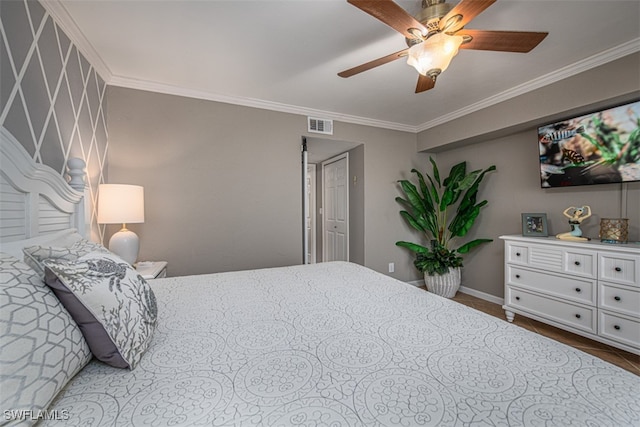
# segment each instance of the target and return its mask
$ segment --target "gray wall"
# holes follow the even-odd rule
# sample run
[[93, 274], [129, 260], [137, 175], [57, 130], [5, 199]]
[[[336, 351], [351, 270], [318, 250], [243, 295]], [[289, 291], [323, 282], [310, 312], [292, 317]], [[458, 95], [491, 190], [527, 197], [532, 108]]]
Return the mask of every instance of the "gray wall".
[[[364, 145], [360, 145], [349, 151], [349, 196], [350, 202], [349, 209], [349, 251], [350, 261], [364, 265], [365, 261], [365, 249], [364, 245], [365, 237], [364, 231], [365, 219], [365, 191], [366, 182], [364, 158]], [[354, 183], [354, 177], [356, 178]]]
[[[495, 239], [493, 243], [478, 248], [466, 257], [463, 273], [463, 286], [498, 297], [503, 298], [503, 246], [498, 237], [505, 234], [521, 234], [521, 212], [547, 212], [551, 235], [570, 230], [562, 211], [569, 206], [590, 205], [595, 214], [584, 223], [582, 228], [586, 236], [597, 238], [600, 217], [621, 217], [622, 185], [613, 184], [551, 189], [540, 189], [537, 138], [537, 125], [640, 97], [640, 55], [635, 54], [503, 103], [419, 134], [418, 145], [421, 149], [437, 151], [438, 164], [447, 171], [455, 163], [467, 159], [470, 168], [483, 168], [495, 163], [498, 171], [488, 175], [479, 196], [490, 202], [483, 211], [470, 237], [486, 237]], [[630, 240], [640, 240], [640, 183], [628, 183], [626, 193], [627, 216], [630, 220]]]
[[0, 22], [5, 34], [0, 41], [0, 125], [8, 129], [22, 144], [35, 161], [51, 167], [61, 174], [65, 172], [66, 160], [71, 157], [82, 157], [87, 164], [88, 188], [91, 201], [92, 239], [100, 241], [103, 229], [96, 224], [95, 206], [98, 184], [104, 182], [106, 175], [107, 132], [106, 127], [106, 86], [103, 80], [41, 5], [36, 1], [0, 1]]
[[[110, 182], [137, 184], [145, 186], [146, 220], [144, 224], [132, 224], [131, 229], [139, 234], [141, 241], [140, 259], [169, 261], [169, 275], [182, 275], [297, 264], [302, 261], [302, 190], [300, 154], [301, 136], [306, 134], [307, 117], [182, 97], [114, 87], [108, 89], [109, 167]], [[363, 144], [366, 184], [362, 198], [364, 202], [363, 248], [365, 265], [386, 273], [388, 262], [396, 262], [395, 276], [405, 281], [417, 278], [409, 255], [394, 245], [396, 240], [410, 237], [410, 233], [402, 223], [394, 199], [397, 194], [396, 180], [412, 168], [421, 156], [416, 154], [415, 134], [336, 122], [334, 126], [334, 138]]]

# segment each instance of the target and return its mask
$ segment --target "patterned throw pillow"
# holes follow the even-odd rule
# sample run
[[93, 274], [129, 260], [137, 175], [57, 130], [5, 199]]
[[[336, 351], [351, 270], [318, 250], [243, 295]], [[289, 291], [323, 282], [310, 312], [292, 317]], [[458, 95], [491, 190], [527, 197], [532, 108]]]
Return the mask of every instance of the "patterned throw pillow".
[[74, 261], [83, 256], [93, 252], [98, 252], [109, 253], [109, 251], [101, 245], [85, 239], [82, 239], [75, 242], [69, 247], [57, 246], [44, 246], [38, 245], [27, 247], [23, 249], [25, 263], [31, 267], [43, 280], [44, 278], [44, 260], [49, 259], [70, 261]]
[[157, 309], [155, 296], [149, 285], [128, 263], [111, 253], [93, 252], [73, 262], [62, 261], [49, 259], [44, 261], [46, 267], [45, 280], [78, 324], [94, 355], [98, 359], [114, 367], [134, 369], [149, 345], [156, 325]]
[[50, 289], [45, 286], [35, 272], [21, 261], [6, 254], [0, 253], [0, 409], [7, 411], [16, 411], [16, 419], [5, 421], [5, 417], [13, 418], [11, 414], [3, 413], [3, 420], [10, 424], [29, 425], [38, 421], [29, 415], [45, 410], [53, 399], [69, 380], [87, 364], [91, 358], [91, 352], [77, 325]]

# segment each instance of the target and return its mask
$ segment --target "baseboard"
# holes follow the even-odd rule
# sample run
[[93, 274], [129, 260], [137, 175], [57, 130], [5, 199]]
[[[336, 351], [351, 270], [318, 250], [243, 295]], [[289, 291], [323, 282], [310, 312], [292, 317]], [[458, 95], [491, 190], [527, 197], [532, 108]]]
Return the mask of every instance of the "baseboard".
[[459, 290], [460, 292], [482, 299], [502, 306], [504, 303], [504, 299], [490, 294], [473, 289], [467, 287], [461, 286]]
[[405, 282], [413, 286], [418, 287], [425, 287], [424, 280], [417, 280], [413, 281]]
[[[459, 290], [462, 293], [470, 295], [502, 306], [504, 303], [504, 299], [493, 295], [470, 288], [463, 286], [461, 286]], [[424, 279], [405, 282], [413, 286], [420, 287], [425, 287]]]

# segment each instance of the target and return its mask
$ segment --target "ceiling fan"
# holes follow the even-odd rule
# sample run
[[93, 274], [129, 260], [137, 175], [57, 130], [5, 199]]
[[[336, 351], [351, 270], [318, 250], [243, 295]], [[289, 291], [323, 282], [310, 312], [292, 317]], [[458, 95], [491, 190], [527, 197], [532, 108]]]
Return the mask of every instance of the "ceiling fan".
[[392, 0], [346, 0], [351, 4], [379, 20], [405, 36], [408, 48], [402, 50], [338, 73], [340, 77], [347, 78], [403, 57], [407, 57], [407, 64], [414, 66], [419, 73], [415, 94], [434, 88], [437, 76], [447, 68], [452, 58], [458, 53], [458, 49], [467, 49], [526, 53], [538, 45], [549, 33], [541, 32], [474, 30], [464, 28], [472, 19], [493, 4], [497, 0], [462, 0], [455, 6], [442, 0], [422, 0], [422, 9], [414, 18]]

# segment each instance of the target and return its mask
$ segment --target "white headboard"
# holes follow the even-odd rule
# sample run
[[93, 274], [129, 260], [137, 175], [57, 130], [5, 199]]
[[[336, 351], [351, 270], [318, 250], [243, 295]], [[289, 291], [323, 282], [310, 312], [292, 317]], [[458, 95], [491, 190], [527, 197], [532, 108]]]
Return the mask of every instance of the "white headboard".
[[84, 195], [85, 190], [84, 175], [85, 162], [80, 159], [70, 159], [67, 164], [72, 181], [68, 182], [60, 174], [49, 167], [36, 163], [24, 148], [6, 128], [0, 127], [0, 250], [14, 242], [50, 237], [70, 228], [75, 228], [82, 236], [87, 236]]

